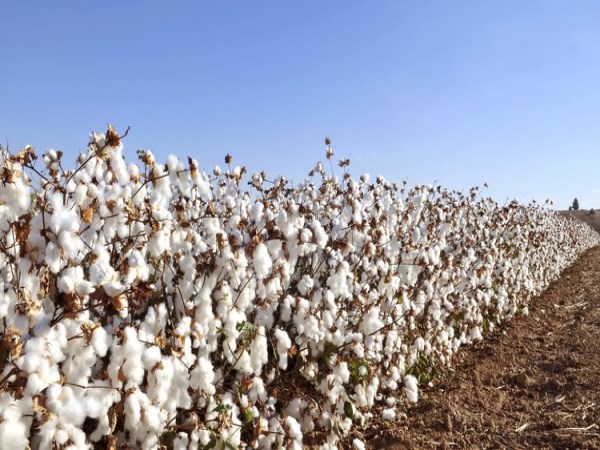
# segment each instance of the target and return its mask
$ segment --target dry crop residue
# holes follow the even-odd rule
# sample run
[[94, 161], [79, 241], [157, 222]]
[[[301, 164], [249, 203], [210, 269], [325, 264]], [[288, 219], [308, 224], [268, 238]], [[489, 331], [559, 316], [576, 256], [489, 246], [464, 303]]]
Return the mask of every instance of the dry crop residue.
[[481, 344], [461, 350], [454, 361], [451, 370], [432, 387], [424, 389], [420, 402], [394, 422], [381, 422], [364, 435], [374, 448], [395, 450], [406, 449], [501, 449], [600, 449], [600, 246], [589, 250], [539, 297], [531, 301], [529, 316], [518, 318], [503, 326]]

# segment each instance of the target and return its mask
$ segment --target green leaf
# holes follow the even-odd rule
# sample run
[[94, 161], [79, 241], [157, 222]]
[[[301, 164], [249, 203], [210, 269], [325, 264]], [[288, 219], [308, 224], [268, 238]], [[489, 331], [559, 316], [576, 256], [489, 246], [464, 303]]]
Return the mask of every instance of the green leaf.
[[354, 416], [354, 408], [351, 402], [350, 401], [346, 401], [344, 404], [344, 412], [346, 416], [347, 417], [352, 419]]
[[215, 412], [219, 413], [219, 414], [228, 412], [232, 409], [232, 405], [228, 404], [223, 404], [214, 408], [211, 412]]
[[203, 448], [203, 450], [210, 450], [215, 448], [217, 443], [216, 437], [213, 435], [212, 435], [210, 440]]
[[246, 409], [243, 413], [243, 420], [244, 424], [249, 424], [253, 423], [254, 417], [252, 412], [250, 409]]

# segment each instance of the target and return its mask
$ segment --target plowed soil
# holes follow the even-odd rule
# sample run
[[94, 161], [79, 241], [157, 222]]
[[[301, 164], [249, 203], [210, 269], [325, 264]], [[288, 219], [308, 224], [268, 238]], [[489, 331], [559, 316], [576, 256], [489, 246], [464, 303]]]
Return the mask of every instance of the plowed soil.
[[444, 376], [435, 380], [433, 387], [423, 389], [419, 403], [401, 413], [394, 422], [379, 422], [363, 436], [371, 448], [396, 450], [407, 449], [600, 449], [600, 246], [587, 252], [540, 296], [531, 301], [528, 316], [515, 318], [487, 337], [483, 343], [460, 350]]

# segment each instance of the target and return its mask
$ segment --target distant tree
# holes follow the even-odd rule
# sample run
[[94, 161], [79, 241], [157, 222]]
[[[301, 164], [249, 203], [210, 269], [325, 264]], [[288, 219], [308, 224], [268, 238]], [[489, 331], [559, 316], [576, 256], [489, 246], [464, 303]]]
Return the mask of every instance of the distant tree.
[[579, 210], [579, 203], [577, 198], [574, 198], [572, 205], [572, 209], [576, 211]]
[[591, 216], [594, 215], [595, 211], [592, 207], [589, 211], [589, 215]]

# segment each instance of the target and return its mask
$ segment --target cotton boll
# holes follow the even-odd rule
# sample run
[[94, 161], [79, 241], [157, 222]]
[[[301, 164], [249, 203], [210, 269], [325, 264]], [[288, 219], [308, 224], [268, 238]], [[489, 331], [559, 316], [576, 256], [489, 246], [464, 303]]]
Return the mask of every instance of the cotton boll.
[[126, 185], [130, 180], [129, 171], [126, 164], [121, 151], [123, 150], [119, 149], [112, 152], [110, 160], [111, 162], [111, 168], [113, 172], [117, 179], [117, 182], [121, 185]]
[[252, 372], [256, 375], [260, 375], [262, 371], [263, 366], [268, 362], [268, 345], [264, 327], [259, 327], [256, 333], [256, 336], [252, 342], [250, 346], [250, 352]]
[[151, 346], [145, 349], [144, 348], [142, 359], [143, 365], [146, 370], [150, 370], [156, 366], [162, 357], [161, 351], [158, 346]]
[[5, 405], [7, 402], [2, 399], [1, 403], [3, 406], [0, 416], [2, 419], [0, 422], [0, 443], [3, 448], [11, 449], [27, 449], [29, 442], [28, 436], [29, 432], [17, 409], [15, 404]]
[[307, 295], [311, 289], [312, 291], [314, 284], [314, 280], [308, 275], [304, 275], [298, 283], [297, 288], [299, 292], [302, 296], [307, 296]]
[[101, 326], [93, 330], [91, 344], [94, 350], [99, 357], [103, 358], [106, 354], [111, 344], [112, 339], [108, 333]]
[[46, 248], [44, 260], [47, 265], [49, 269], [53, 274], [57, 274], [60, 270], [60, 269], [66, 265], [66, 262], [62, 258], [59, 248], [52, 242], [49, 242]]
[[53, 212], [47, 219], [47, 225], [54, 234], [58, 236], [61, 231], [75, 231], [79, 228], [80, 220], [75, 209], [68, 208], [63, 202], [63, 196], [57, 192], [49, 195], [49, 202], [52, 208]]
[[59, 412], [59, 416], [61, 423], [66, 424], [70, 424], [76, 427], [80, 427], [83, 423], [86, 416], [86, 412], [85, 403], [81, 401], [81, 399], [77, 397], [74, 397], [65, 403], [64, 403]]
[[[265, 305], [264, 307], [260, 307], [256, 309], [255, 323], [260, 326], [264, 328], [265, 327], [269, 329], [273, 327], [274, 321], [274, 308], [270, 305]], [[270, 296], [268, 294], [263, 297], [269, 298]]]
[[323, 228], [319, 221], [316, 220], [312, 222], [311, 226], [313, 230], [313, 234], [317, 245], [319, 248], [324, 249], [328, 243], [329, 237]]
[[293, 441], [292, 448], [302, 449], [302, 435], [303, 437], [302, 431], [300, 425], [295, 418], [291, 417], [292, 416], [287, 416], [284, 421], [286, 432], [287, 430], [287, 436]]
[[64, 257], [69, 260], [76, 260], [78, 253], [84, 250], [84, 244], [80, 237], [71, 230], [64, 230], [59, 233], [58, 238], [58, 242], [62, 250]]
[[177, 435], [177, 436], [173, 441], [173, 449], [176, 450], [187, 450], [188, 448], [189, 442], [189, 438], [186, 434], [182, 432]]
[[33, 396], [39, 393], [47, 387], [47, 383], [44, 382], [37, 373], [30, 373], [27, 380], [26, 390], [27, 394]]
[[418, 399], [418, 381], [414, 376], [410, 375], [406, 375], [404, 378], [404, 391], [409, 401], [413, 403], [417, 403]]
[[64, 446], [67, 442], [69, 439], [69, 433], [64, 429], [57, 429], [54, 435], [54, 442], [59, 446]]
[[99, 418], [103, 413], [103, 406], [101, 402], [97, 398], [87, 395], [86, 395], [84, 400], [85, 404], [86, 415], [91, 418]]
[[141, 419], [141, 408], [139, 396], [140, 396], [139, 391], [135, 390], [133, 393], [129, 394], [125, 400], [124, 406], [125, 416], [125, 425], [126, 429], [133, 430], [138, 429]]
[[395, 409], [391, 408], [388, 408], [384, 409], [381, 416], [383, 420], [390, 421], [394, 420], [396, 418], [396, 414]]
[[86, 280], [83, 280], [78, 282], [75, 286], [75, 290], [78, 295], [84, 296], [88, 295], [94, 292], [96, 290], [95, 289], [92, 283]]
[[280, 320], [283, 322], [290, 322], [292, 315], [292, 305], [295, 304], [295, 300], [289, 295], [283, 299], [279, 308], [280, 316]]
[[350, 276], [350, 272], [348, 263], [344, 261], [339, 265], [337, 270], [334, 274], [330, 275], [327, 281], [327, 285], [331, 290], [335, 297], [339, 297], [343, 299], [349, 298], [351, 294], [349, 289], [348, 282], [348, 277]]
[[165, 421], [161, 417], [161, 409], [153, 405], [149, 404], [148, 400], [144, 405], [144, 413], [143, 422], [146, 426], [147, 429], [154, 431], [160, 430], [165, 425]]
[[142, 364], [143, 344], [139, 342], [135, 329], [131, 327], [127, 327], [124, 331], [125, 337], [123, 345], [123, 350], [125, 357], [122, 367], [122, 370], [125, 376], [131, 381], [138, 385], [142, 383], [144, 375], [144, 369]]
[[111, 297], [116, 297], [121, 294], [126, 290], [126, 286], [117, 281], [112, 281], [108, 283], [107, 283], [103, 286], [105, 293]]
[[365, 450], [365, 446], [364, 442], [357, 438], [355, 438], [352, 442], [354, 449], [359, 450]]
[[253, 254], [253, 262], [255, 271], [258, 279], [260, 280], [264, 279], [266, 275], [270, 272], [272, 265], [272, 261], [268, 252], [267, 248], [264, 244], [260, 243], [256, 247]]
[[76, 205], [81, 206], [86, 198], [87, 198], [88, 188], [89, 187], [84, 184], [79, 184], [75, 189], [75, 191], [73, 197], [73, 201]]
[[109, 255], [104, 247], [96, 247], [93, 252], [96, 258], [95, 262], [89, 266], [90, 281], [95, 285], [101, 285], [112, 280], [115, 272], [110, 264]]
[[347, 362], [342, 362], [334, 368], [333, 372], [335, 377], [340, 384], [344, 384], [349, 382], [350, 377], [350, 373]]
[[380, 312], [379, 308], [375, 307], [368, 311], [364, 316], [360, 326], [360, 330], [367, 336], [372, 334], [381, 329], [384, 325], [380, 318]]
[[251, 359], [250, 355], [247, 350], [242, 350], [241, 352], [239, 351], [234, 355], [233, 353], [229, 352], [234, 359], [235, 357], [235, 368], [240, 372], [247, 375], [251, 374], [253, 371], [251, 364]]
[[292, 347], [292, 343], [287, 332], [278, 328], [276, 328], [274, 332], [274, 336], [277, 342], [277, 349], [279, 364], [280, 369], [285, 370], [288, 364], [288, 355], [287, 351]]
[[64, 269], [58, 278], [57, 282], [57, 286], [61, 291], [66, 293], [71, 294], [75, 293], [75, 288], [78, 283], [83, 279], [83, 270], [81, 266], [77, 266]]
[[8, 220], [12, 221], [26, 212], [30, 205], [31, 199], [28, 188], [24, 183], [23, 175], [19, 165], [15, 164], [13, 167], [13, 172], [20, 173], [21, 176], [16, 178], [12, 183], [3, 183], [0, 187], [0, 196], [3, 204], [10, 205], [10, 213], [7, 211]]

